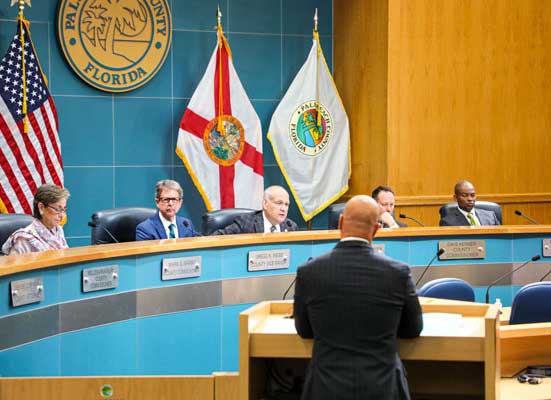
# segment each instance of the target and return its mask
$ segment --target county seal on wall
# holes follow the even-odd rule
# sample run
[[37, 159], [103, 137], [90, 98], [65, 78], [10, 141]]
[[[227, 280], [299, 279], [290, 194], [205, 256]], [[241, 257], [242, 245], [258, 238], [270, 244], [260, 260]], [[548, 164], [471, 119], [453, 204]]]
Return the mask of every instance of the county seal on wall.
[[326, 149], [333, 132], [333, 125], [331, 115], [325, 107], [320, 102], [319, 109], [321, 116], [320, 125], [317, 124], [318, 108], [318, 103], [314, 100], [302, 103], [293, 113], [289, 125], [289, 137], [296, 150], [305, 155], [310, 156], [316, 156], [322, 153]]
[[88, 84], [102, 90], [110, 92], [126, 92], [142, 86], [155, 76], [165, 61], [171, 44], [172, 26], [170, 9], [167, 0], [60, 0], [57, 25], [60, 43], [67, 61], [76, 73]]

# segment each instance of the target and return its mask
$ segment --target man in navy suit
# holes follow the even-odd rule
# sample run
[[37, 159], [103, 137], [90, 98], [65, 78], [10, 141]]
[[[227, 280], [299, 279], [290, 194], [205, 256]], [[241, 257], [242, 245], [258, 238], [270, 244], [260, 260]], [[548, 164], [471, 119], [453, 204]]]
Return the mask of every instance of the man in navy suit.
[[473, 184], [468, 181], [464, 180], [458, 182], [454, 188], [454, 199], [457, 201], [458, 207], [450, 211], [445, 217], [441, 218], [439, 225], [442, 226], [470, 226], [493, 225], [501, 225], [495, 213], [492, 211], [480, 209], [475, 207], [476, 199], [476, 192]]
[[176, 215], [181, 206], [183, 198], [183, 191], [179, 183], [173, 180], [162, 180], [156, 183], [156, 204], [159, 211], [155, 216], [151, 217], [139, 224], [136, 228], [136, 239], [137, 241], [198, 236], [191, 221], [185, 218]]
[[340, 218], [341, 240], [331, 251], [314, 259], [299, 267], [297, 274], [294, 303], [295, 326], [299, 335], [304, 338], [314, 338], [312, 357], [308, 367], [301, 400], [351, 400], [380, 399], [409, 400], [410, 396], [405, 372], [398, 353], [397, 337], [412, 338], [419, 335], [423, 325], [421, 309], [409, 266], [375, 251], [371, 243], [380, 226], [378, 222], [380, 211], [378, 204], [371, 197], [362, 195], [349, 200]]

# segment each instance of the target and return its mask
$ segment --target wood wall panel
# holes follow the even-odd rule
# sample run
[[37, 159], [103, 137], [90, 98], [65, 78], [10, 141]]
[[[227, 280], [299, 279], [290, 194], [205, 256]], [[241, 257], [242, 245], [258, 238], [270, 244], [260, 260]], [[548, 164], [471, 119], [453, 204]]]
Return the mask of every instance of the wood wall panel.
[[366, 191], [366, 184], [370, 182], [381, 182], [386, 180], [388, 163], [386, 150], [387, 142], [387, 56], [388, 0], [339, 0], [334, 2], [334, 47], [335, 81], [350, 121], [352, 160], [352, 175], [349, 188], [351, 193], [362, 193]]
[[[530, 200], [523, 204], [522, 199], [551, 193], [551, 174], [549, 165], [551, 142], [551, 1], [531, 0], [366, 0], [362, 1], [334, 0], [335, 77], [351, 123], [353, 158], [352, 185], [347, 197], [360, 193], [369, 193], [377, 184], [390, 184], [400, 198], [417, 200], [407, 203], [407, 208], [415, 207], [431, 221], [435, 203], [425, 200], [450, 196], [455, 182], [461, 179], [471, 180], [481, 196], [508, 195], [520, 209], [532, 209], [535, 218], [550, 222], [551, 206], [547, 199], [536, 206]], [[507, 203], [503, 204], [507, 222], [517, 220]]]

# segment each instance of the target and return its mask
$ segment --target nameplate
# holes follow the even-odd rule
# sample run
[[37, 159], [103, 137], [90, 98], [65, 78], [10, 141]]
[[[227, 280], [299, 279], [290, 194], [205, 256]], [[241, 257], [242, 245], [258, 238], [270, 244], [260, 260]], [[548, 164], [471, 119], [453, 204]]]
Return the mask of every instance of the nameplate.
[[543, 257], [551, 257], [551, 239], [543, 239], [542, 242], [542, 253]]
[[169, 280], [197, 277], [201, 276], [201, 268], [202, 260], [201, 256], [194, 256], [192, 257], [186, 257], [163, 259], [162, 266], [162, 281]]
[[372, 246], [376, 253], [385, 254], [385, 245], [383, 244], [372, 244]]
[[279, 269], [288, 269], [290, 264], [290, 249], [279, 249], [277, 250], [255, 251], [250, 251], [248, 254], [248, 272]]
[[467, 240], [465, 241], [440, 241], [438, 244], [439, 249], [445, 249], [445, 252], [439, 256], [439, 260], [466, 259], [485, 259], [485, 240]]
[[86, 293], [96, 291], [111, 289], [118, 287], [119, 276], [118, 271], [118, 265], [111, 265], [108, 266], [84, 269], [82, 272], [82, 291]]
[[37, 278], [32, 278], [19, 280], [10, 282], [12, 306], [16, 307], [28, 304], [39, 302], [44, 300], [44, 289], [42, 276]]

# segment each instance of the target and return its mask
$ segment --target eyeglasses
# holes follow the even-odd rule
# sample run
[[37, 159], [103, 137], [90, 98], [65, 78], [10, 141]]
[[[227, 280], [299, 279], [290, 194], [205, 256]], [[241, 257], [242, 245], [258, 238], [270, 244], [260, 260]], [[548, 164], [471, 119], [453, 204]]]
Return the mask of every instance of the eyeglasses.
[[173, 203], [177, 203], [181, 201], [183, 199], [179, 198], [170, 198], [167, 197], [163, 198], [158, 198], [158, 201], [164, 204], [168, 204], [172, 202]]
[[47, 208], [51, 209], [54, 213], [59, 214], [67, 214], [67, 208], [57, 208], [50, 205], [48, 205]]

